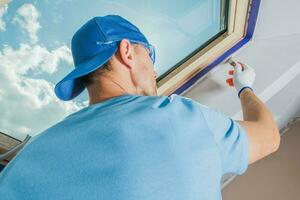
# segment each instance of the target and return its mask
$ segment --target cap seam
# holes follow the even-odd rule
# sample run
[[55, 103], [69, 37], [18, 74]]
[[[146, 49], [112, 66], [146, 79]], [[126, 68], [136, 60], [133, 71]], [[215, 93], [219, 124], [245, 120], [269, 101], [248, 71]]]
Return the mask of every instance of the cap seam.
[[106, 36], [102, 30], [100, 26], [97, 21], [97, 19], [96, 21], [94, 17], [94, 21], [98, 27], [98, 31], [101, 32], [99, 33], [103, 35], [107, 43], [108, 40]]

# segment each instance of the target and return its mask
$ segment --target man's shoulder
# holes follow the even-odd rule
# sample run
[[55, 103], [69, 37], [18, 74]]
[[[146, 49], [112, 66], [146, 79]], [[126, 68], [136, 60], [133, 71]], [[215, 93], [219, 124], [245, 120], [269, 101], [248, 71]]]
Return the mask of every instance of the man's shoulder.
[[202, 104], [199, 102], [188, 97], [176, 94], [173, 94], [168, 97], [170, 100], [170, 102], [178, 103], [179, 104], [183, 104], [187, 106], [192, 106], [196, 107], [200, 109], [210, 109], [209, 107], [203, 104]]

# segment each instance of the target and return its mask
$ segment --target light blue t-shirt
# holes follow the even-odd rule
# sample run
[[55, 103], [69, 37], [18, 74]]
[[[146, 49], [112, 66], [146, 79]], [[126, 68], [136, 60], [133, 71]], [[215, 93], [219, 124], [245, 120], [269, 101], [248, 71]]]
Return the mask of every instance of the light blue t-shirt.
[[2, 200], [18, 200], [22, 199], [35, 200], [58, 199], [139, 200], [221, 200], [221, 181], [222, 175], [229, 172], [239, 174], [244, 173], [248, 165], [248, 142], [246, 132], [238, 123], [221, 113], [207, 107], [186, 97], [174, 94], [170, 96], [148, 96], [125, 94], [90, 106], [68, 116], [63, 120], [30, 140], [22, 150], [11, 161], [0, 174], [0, 196]]

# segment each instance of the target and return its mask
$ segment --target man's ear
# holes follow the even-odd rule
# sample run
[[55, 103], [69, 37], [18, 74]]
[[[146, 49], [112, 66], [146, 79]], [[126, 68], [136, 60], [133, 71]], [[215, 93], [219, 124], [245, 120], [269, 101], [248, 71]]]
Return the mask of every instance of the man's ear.
[[121, 62], [130, 68], [132, 67], [133, 63], [133, 54], [134, 48], [130, 41], [126, 39], [122, 39], [119, 45], [118, 52], [120, 56], [121, 60]]

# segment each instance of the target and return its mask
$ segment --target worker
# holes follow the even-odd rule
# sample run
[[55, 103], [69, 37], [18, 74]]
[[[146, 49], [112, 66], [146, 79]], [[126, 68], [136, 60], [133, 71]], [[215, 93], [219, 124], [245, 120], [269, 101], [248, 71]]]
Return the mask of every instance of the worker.
[[140, 30], [129, 21], [118, 15], [107, 15], [92, 18], [79, 28], [72, 38], [71, 47], [75, 68], [55, 86], [55, 93], [62, 100], [67, 101], [77, 97], [86, 87], [89, 97], [89, 106], [67, 116], [61, 121], [34, 137], [4, 169], [0, 177], [0, 195], [2, 200], [39, 199], [82, 199], [115, 200], [206, 200], [221, 199], [221, 178], [225, 173], [244, 174], [248, 165], [278, 150], [280, 142], [280, 135], [271, 113], [252, 91], [255, 74], [254, 69], [245, 64], [236, 62], [232, 76], [232, 82], [237, 91], [243, 110], [243, 121], [234, 120], [224, 114], [188, 98], [175, 94], [168, 96], [158, 96], [156, 82], [157, 74], [154, 69], [155, 57], [155, 50]]

